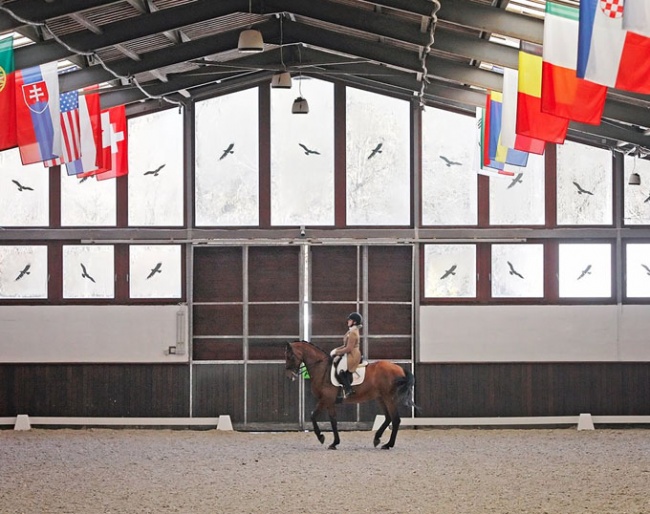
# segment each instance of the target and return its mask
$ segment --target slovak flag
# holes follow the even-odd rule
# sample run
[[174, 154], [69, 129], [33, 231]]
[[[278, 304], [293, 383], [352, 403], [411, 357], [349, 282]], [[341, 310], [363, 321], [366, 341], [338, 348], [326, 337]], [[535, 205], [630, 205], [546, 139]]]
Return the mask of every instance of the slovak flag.
[[623, 90], [648, 94], [650, 89], [650, 38], [625, 30], [623, 26], [624, 0], [580, 0], [577, 76], [589, 81]]
[[59, 95], [59, 87], [57, 71], [57, 62], [53, 62], [42, 65], [15, 71], [15, 87], [17, 134], [17, 140], [20, 151], [22, 163], [26, 165], [56, 158], [61, 155], [61, 141]]
[[103, 160], [104, 166], [108, 170], [96, 175], [97, 180], [103, 180], [122, 176], [128, 174], [128, 146], [127, 127], [125, 109], [126, 106], [122, 105], [105, 110], [101, 112]]

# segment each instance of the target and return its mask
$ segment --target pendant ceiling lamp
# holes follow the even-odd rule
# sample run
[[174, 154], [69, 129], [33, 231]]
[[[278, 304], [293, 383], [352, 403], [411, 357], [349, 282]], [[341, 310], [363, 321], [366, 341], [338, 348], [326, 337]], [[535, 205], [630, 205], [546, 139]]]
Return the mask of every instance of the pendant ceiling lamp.
[[309, 107], [308, 103], [306, 99], [300, 96], [294, 100], [292, 107], [292, 114], [305, 114], [309, 113]]
[[630, 185], [639, 186], [641, 183], [641, 179], [639, 174], [637, 173], [632, 173], [630, 176], [628, 184]]
[[[264, 44], [262, 35], [260, 31], [249, 27], [248, 29], [242, 31], [239, 36], [238, 45], [238, 51], [244, 53], [256, 53], [264, 51]], [[252, 0], [249, 0], [249, 14], [252, 19]]]
[[271, 85], [272, 88], [283, 89], [291, 89], [292, 85], [291, 74], [286, 71], [282, 72], [278, 72], [272, 76]]

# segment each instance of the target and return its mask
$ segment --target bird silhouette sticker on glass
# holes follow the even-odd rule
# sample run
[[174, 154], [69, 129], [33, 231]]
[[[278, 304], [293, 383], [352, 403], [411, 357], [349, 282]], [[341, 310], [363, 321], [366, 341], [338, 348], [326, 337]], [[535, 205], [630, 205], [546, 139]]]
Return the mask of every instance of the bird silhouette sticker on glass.
[[588, 265], [585, 269], [583, 269], [581, 273], [578, 277], [577, 280], [579, 280], [586, 276], [586, 275], [591, 274], [591, 271], [592, 265]]
[[648, 265], [642, 264], [640, 265], [646, 270], [646, 274], [650, 275], [650, 267], [646, 266]]
[[25, 275], [29, 275], [30, 273], [31, 264], [27, 264], [19, 273], [15, 279], [15, 281], [21, 280]]
[[369, 160], [370, 159], [376, 156], [377, 154], [382, 153], [382, 150], [381, 149], [383, 145], [383, 143], [378, 143], [374, 149], [372, 150], [367, 159]]
[[522, 181], [523, 173], [518, 173], [511, 181], [507, 188], [508, 189], [512, 188], [516, 185], [523, 182]]
[[320, 155], [320, 151], [319, 153], [318, 151], [309, 149], [307, 146], [301, 143], [299, 143], [299, 146], [303, 148], [305, 155], [315, 154], [316, 155]]
[[451, 167], [454, 165], [462, 165], [462, 163], [460, 162], [451, 160], [446, 157], [442, 155], [438, 156], [444, 161], [447, 167]]
[[18, 187], [18, 191], [20, 192], [25, 191], [33, 191], [33, 188], [26, 186], [22, 185], [21, 183], [14, 179], [12, 179], [12, 182]]
[[581, 187], [581, 186], [578, 182], [574, 181], [573, 182], [573, 183], [577, 189], [577, 193], [580, 194], [594, 195], [593, 194], [593, 193]]
[[84, 264], [82, 263], [80, 263], [80, 265], [82, 269], [82, 275], [81, 273], [82, 278], [87, 279], [93, 282], [94, 283], [96, 283], [95, 279], [87, 273], [87, 270]]
[[510, 275], [514, 275], [522, 279], [524, 279], [524, 276], [517, 271], [516, 270], [513, 265], [510, 261], [507, 261], [507, 263], [509, 267], [509, 273]]
[[157, 274], [162, 272], [161, 265], [162, 267], [162, 262], [158, 262], [155, 267], [151, 269], [149, 274], [146, 278], [147, 280], [152, 278], [153, 277]]
[[234, 154], [234, 149], [233, 151], [234, 145], [234, 143], [230, 143], [228, 147], [224, 150], [223, 150], [222, 154], [219, 159], [220, 160], [222, 160], [231, 154]]
[[167, 165], [165, 164], [163, 164], [158, 167], [158, 168], [151, 170], [145, 172], [144, 175], [150, 175], [156, 177], [158, 176], [160, 171]]
[[445, 279], [451, 275], [455, 275], [456, 274], [455, 269], [456, 271], [457, 265], [455, 264], [450, 267], [450, 268], [446, 270], [442, 276], [440, 277], [440, 281], [441, 280]]

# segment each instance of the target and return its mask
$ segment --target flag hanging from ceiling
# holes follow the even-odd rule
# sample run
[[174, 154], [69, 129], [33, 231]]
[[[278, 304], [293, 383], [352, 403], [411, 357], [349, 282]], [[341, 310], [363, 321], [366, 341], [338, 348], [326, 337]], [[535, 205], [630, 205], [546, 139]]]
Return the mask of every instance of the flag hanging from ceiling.
[[503, 89], [503, 97], [502, 118], [501, 141], [504, 146], [531, 153], [542, 155], [545, 150], [545, 146], [546, 142], [542, 140], [520, 135], [516, 132], [518, 85], [518, 71], [508, 68], [504, 68]]
[[516, 133], [521, 135], [543, 140], [549, 142], [562, 144], [565, 140], [569, 122], [568, 118], [563, 118], [542, 112], [541, 105], [542, 57], [542, 46], [522, 41], [520, 45], [519, 58], [518, 93], [517, 110]]
[[79, 113], [78, 109], [79, 105], [79, 96], [76, 90], [60, 94], [59, 98], [60, 104], [61, 151], [61, 155], [57, 158], [44, 161], [45, 167], [50, 167], [72, 162], [81, 157], [80, 138]]
[[24, 165], [40, 162], [58, 157], [61, 153], [60, 116], [59, 103], [59, 88], [57, 70], [57, 62], [42, 65], [16, 71], [15, 96], [17, 132], [17, 142], [20, 149], [21, 159]]
[[103, 166], [103, 157], [101, 123], [101, 113], [99, 95], [95, 92], [98, 86], [93, 86], [83, 90], [78, 99], [78, 103], [81, 157], [66, 165], [68, 175], [77, 175], [89, 172], [99, 173], [107, 170]]
[[514, 176], [515, 173], [505, 168], [508, 166], [503, 163], [491, 162], [492, 166], [487, 166], [483, 164], [486, 152], [487, 141], [484, 127], [487, 125], [485, 109], [476, 106], [476, 114], [475, 148], [473, 164], [478, 174], [501, 176]]
[[8, 149], [17, 146], [15, 102], [15, 85], [14, 62], [13, 37], [10, 37], [0, 40], [0, 113], [2, 113], [2, 123], [0, 126], [0, 150]]
[[97, 174], [97, 179], [102, 180], [119, 177], [128, 174], [128, 146], [127, 127], [125, 110], [125, 106], [122, 105], [105, 110], [101, 112], [103, 163], [104, 167], [108, 168], [107, 171]]
[[623, 24], [624, 0], [581, 0], [580, 5], [578, 58], [577, 76], [599, 84], [619, 89], [642, 93], [650, 94], [650, 38], [624, 29]]
[[646, 0], [625, 0], [623, 16], [623, 28], [629, 31], [650, 37], [650, 3]]
[[544, 25], [544, 34], [541, 103], [542, 112], [597, 126], [600, 122], [606, 99], [607, 87], [577, 77], [576, 72], [577, 67], [579, 20], [579, 9], [547, 1]]
[[502, 118], [503, 96], [501, 92], [490, 91], [488, 96], [490, 104], [489, 135], [489, 156], [491, 160], [523, 167], [527, 166], [528, 157], [528, 153], [526, 152], [507, 147], [502, 144]]

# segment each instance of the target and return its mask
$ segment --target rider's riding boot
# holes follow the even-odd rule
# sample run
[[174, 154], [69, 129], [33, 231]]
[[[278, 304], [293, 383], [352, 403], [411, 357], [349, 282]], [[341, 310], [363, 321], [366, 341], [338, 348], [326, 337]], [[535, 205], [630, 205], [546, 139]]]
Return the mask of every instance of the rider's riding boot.
[[352, 385], [352, 373], [348, 371], [340, 371], [337, 376], [340, 382], [343, 386], [344, 391], [343, 392], [343, 397], [346, 398], [353, 394]]

